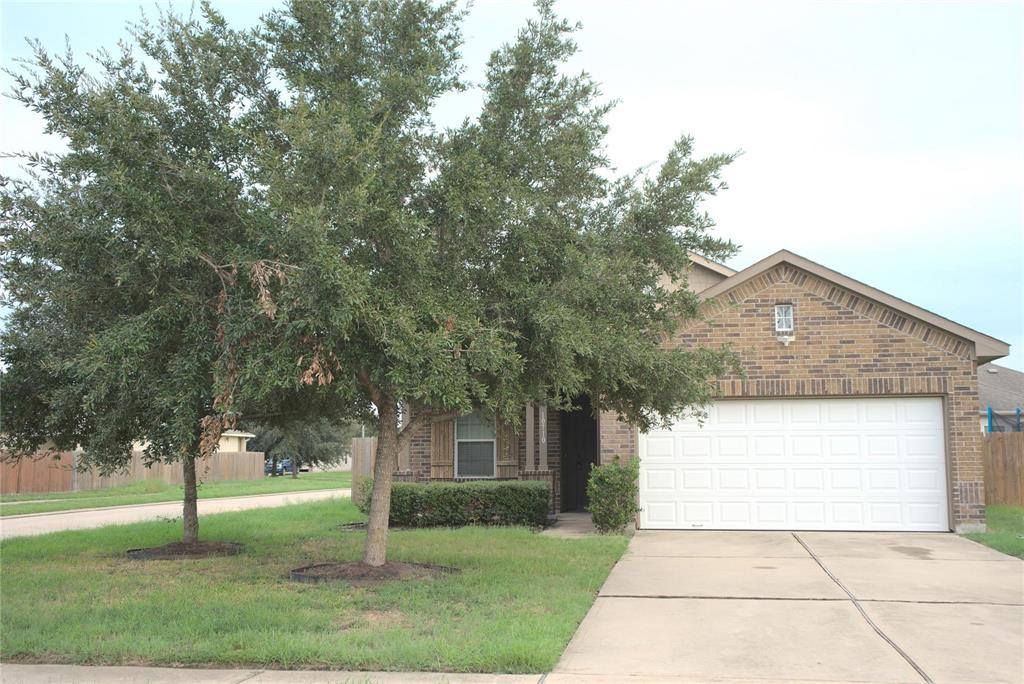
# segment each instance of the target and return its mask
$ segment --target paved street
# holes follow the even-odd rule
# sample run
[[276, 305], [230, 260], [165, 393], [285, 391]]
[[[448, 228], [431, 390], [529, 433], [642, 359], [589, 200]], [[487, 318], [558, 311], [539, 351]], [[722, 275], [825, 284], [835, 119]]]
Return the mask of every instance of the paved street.
[[951, 534], [664, 531], [641, 531], [635, 535], [624, 558], [617, 564], [547, 684], [606, 681], [905, 682], [1020, 684], [1024, 675], [1024, 562]]
[[[4, 517], [0, 519], [0, 539], [42, 534], [58, 531], [101, 527], [106, 525], [123, 524], [167, 518], [181, 517], [182, 502], [159, 503], [111, 507]], [[320, 500], [335, 497], [349, 497], [350, 489], [325, 490], [205, 499], [199, 499], [198, 509], [199, 515], [279, 506]]]

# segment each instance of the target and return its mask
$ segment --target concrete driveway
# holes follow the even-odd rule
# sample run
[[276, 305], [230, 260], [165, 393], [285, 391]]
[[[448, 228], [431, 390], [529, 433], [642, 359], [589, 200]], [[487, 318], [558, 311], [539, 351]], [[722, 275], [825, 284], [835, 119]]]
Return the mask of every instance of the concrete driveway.
[[590, 681], [810, 682], [1015, 683], [1024, 682], [1024, 562], [951, 534], [901, 533], [641, 531], [634, 537], [625, 556], [616, 565], [547, 684]]

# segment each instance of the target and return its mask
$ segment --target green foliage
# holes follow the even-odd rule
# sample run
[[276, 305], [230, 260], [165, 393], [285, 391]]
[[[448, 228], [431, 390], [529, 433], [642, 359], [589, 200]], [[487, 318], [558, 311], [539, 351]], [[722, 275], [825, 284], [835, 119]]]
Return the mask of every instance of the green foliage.
[[734, 154], [695, 158], [690, 138], [682, 137], [655, 174], [636, 173], [616, 179], [605, 157], [606, 116], [611, 107], [588, 74], [567, 72], [577, 52], [573, 24], [555, 15], [551, 1], [538, 1], [536, 14], [511, 43], [496, 48], [488, 62], [481, 109], [456, 128], [438, 132], [431, 119], [436, 99], [463, 87], [459, 79], [460, 13], [449, 3], [346, 0], [291, 2], [268, 19], [265, 35], [285, 97], [276, 98], [273, 132], [265, 137], [258, 173], [272, 220], [262, 243], [266, 260], [294, 266], [266, 283], [273, 316], [266, 314], [266, 300], [235, 302], [229, 336], [239, 345], [239, 392], [253, 398], [294, 391], [298, 377], [345, 415], [357, 419], [381, 415], [381, 402], [410, 409], [413, 429], [432, 416], [482, 409], [518, 423], [524, 402], [532, 401], [563, 409], [584, 394], [598, 410], [612, 410], [644, 428], [712, 398], [717, 377], [733, 369], [733, 358], [721, 349], [662, 348], [659, 342], [696, 313], [696, 298], [685, 288], [664, 288], [661, 276], [684, 282], [690, 249], [718, 259], [731, 255], [735, 245], [712, 235], [713, 222], [701, 209], [701, 202], [724, 186], [719, 176]]
[[3, 444], [15, 458], [51, 441], [59, 449], [84, 448], [80, 463], [112, 472], [130, 461], [133, 442], [144, 441], [149, 461], [191, 459], [217, 443], [217, 429], [230, 419], [231, 397], [223, 391], [224, 282], [250, 279], [222, 265], [238, 263], [260, 221], [261, 211], [245, 179], [252, 160], [253, 121], [268, 77], [266, 48], [251, 33], [235, 32], [206, 4], [194, 20], [164, 14], [156, 24], [144, 22], [133, 29], [134, 41], [84, 67], [70, 54], [54, 58], [37, 45], [35, 55], [15, 77], [14, 98], [44, 119], [48, 132], [64, 140], [66, 152], [24, 156], [26, 178], [0, 178], [0, 267], [11, 312], [0, 340], [5, 401]]
[[639, 459], [631, 459], [624, 464], [616, 458], [613, 462], [593, 467], [587, 482], [587, 492], [590, 502], [589, 507], [595, 527], [602, 532], [622, 532], [628, 524], [633, 523], [638, 512], [638, 493]]
[[[392, 491], [389, 525], [397, 527], [458, 527], [468, 525], [512, 525], [541, 526], [545, 524], [550, 508], [550, 492], [547, 483], [536, 481], [471, 481], [473, 482], [394, 483]], [[364, 513], [368, 513], [373, 482], [368, 479], [362, 482], [364, 490], [360, 505]]]
[[359, 434], [359, 427], [351, 423], [337, 425], [322, 417], [317, 419], [306, 419], [302, 418], [286, 420], [278, 424], [261, 425], [252, 428], [256, 436], [248, 441], [249, 450], [263, 452], [266, 459], [275, 458], [279, 461], [286, 458], [292, 459], [293, 464], [322, 467], [347, 461], [351, 445], [351, 439]]
[[1016, 506], [987, 506], [986, 511], [986, 533], [968, 533], [966, 537], [1009, 555], [1024, 559], [1024, 507]]

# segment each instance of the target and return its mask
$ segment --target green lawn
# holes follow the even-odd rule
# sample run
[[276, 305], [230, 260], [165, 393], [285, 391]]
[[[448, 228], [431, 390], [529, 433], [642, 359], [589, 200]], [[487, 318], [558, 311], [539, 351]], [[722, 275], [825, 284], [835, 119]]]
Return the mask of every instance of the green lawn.
[[[0, 496], [0, 516], [16, 515], [88, 508], [175, 501], [183, 499], [183, 486], [154, 481], [147, 481], [128, 485], [98, 490], [71, 492], [7, 495]], [[202, 484], [198, 491], [200, 499], [211, 498], [350, 487], [352, 475], [348, 472], [301, 472], [297, 479], [290, 476], [266, 477], [260, 480], [246, 480], [211, 482]]]
[[201, 535], [204, 539], [244, 542], [247, 548], [241, 556], [193, 561], [128, 561], [123, 554], [127, 548], [165, 544], [180, 537], [180, 523], [155, 522], [10, 540], [0, 543], [0, 659], [7, 661], [63, 663], [252, 666], [282, 668], [544, 673], [553, 667], [627, 543], [623, 536], [604, 536], [572, 540], [542, 536], [523, 528], [472, 528], [393, 531], [389, 558], [458, 567], [459, 574], [358, 589], [343, 584], [307, 585], [286, 580], [287, 570], [317, 562], [358, 559], [365, 534], [337, 530], [340, 523], [364, 519], [348, 500], [320, 502], [203, 517]]
[[1004, 506], [990, 506], [986, 508], [987, 524], [987, 531], [983, 533], [975, 533], [964, 535], [969, 538], [1004, 553], [1024, 559], [1024, 507]]

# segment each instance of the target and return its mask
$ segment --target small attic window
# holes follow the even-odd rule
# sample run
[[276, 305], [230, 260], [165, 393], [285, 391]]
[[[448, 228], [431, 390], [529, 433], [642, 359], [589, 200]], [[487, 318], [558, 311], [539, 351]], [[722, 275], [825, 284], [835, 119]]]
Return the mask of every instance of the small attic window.
[[792, 304], [779, 304], [775, 306], [775, 332], [792, 332], [794, 329], [794, 313]]

